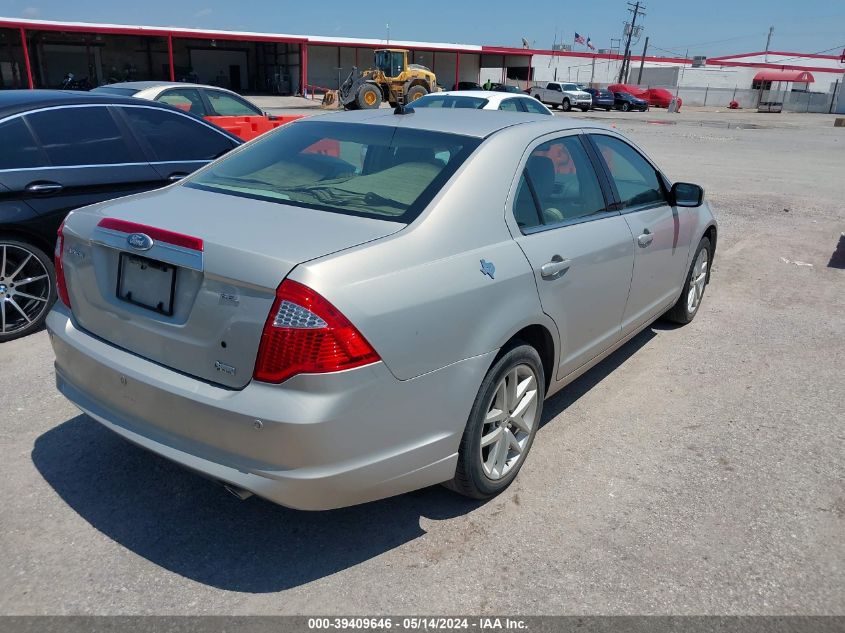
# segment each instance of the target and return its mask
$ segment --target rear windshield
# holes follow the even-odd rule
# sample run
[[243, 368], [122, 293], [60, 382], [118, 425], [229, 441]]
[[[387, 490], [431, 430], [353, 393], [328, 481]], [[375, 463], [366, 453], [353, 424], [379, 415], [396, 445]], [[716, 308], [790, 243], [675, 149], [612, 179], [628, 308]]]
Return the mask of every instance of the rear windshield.
[[409, 107], [414, 108], [456, 108], [481, 109], [488, 103], [487, 99], [481, 97], [449, 95], [441, 95], [431, 94], [418, 99]]
[[302, 207], [409, 223], [421, 212], [472, 151], [481, 143], [480, 139], [457, 135], [405, 128], [314, 120], [289, 124], [185, 181], [185, 186], [232, 195], [277, 202]]

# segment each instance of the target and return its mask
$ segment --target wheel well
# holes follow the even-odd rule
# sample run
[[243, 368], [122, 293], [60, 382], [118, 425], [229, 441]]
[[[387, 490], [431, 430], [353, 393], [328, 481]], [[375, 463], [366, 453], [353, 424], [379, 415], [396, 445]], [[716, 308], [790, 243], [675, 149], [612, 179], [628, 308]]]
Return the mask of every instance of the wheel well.
[[717, 231], [716, 227], [711, 225], [705, 232], [704, 237], [708, 237], [711, 244], [711, 257], [715, 254], [717, 239]]
[[543, 325], [532, 325], [524, 328], [516, 333], [502, 346], [502, 350], [506, 349], [515, 341], [519, 340], [535, 348], [539, 355], [542, 361], [545, 378], [545, 386], [547, 392], [551, 383], [554, 372], [554, 341], [549, 331]]
[[22, 231], [4, 228], [0, 233], [0, 239], [6, 238], [28, 243], [35, 246], [44, 252], [47, 256], [51, 258], [55, 247], [55, 241], [52, 245], [39, 236]]

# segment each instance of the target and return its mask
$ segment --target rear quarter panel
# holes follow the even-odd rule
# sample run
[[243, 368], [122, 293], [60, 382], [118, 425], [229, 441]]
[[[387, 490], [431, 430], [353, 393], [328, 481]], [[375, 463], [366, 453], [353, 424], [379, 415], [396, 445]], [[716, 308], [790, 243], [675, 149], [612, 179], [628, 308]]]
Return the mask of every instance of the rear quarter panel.
[[[338, 307], [362, 332], [398, 379], [409, 379], [456, 362], [496, 350], [525, 325], [543, 324], [557, 341], [557, 332], [551, 319], [542, 312], [531, 266], [509, 232], [504, 217], [504, 206], [526, 139], [518, 132], [505, 130], [486, 140], [415, 222], [389, 238], [299, 266], [290, 277], [314, 288]], [[494, 280], [481, 272], [481, 258], [495, 265]]]

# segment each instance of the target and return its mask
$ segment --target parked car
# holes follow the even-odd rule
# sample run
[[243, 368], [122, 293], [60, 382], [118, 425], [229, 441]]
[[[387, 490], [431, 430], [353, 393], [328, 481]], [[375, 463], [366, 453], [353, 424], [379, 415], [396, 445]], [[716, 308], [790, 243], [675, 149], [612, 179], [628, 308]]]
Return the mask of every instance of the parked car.
[[78, 207], [171, 184], [242, 143], [239, 139], [202, 120], [164, 105], [107, 95], [66, 91], [35, 90], [31, 91], [0, 91], [0, 201], [0, 342], [26, 335], [40, 328], [55, 297], [55, 273], [51, 257], [55, 245], [57, 229], [68, 211]]
[[614, 107], [619, 110], [626, 111], [632, 110], [647, 111], [648, 109], [648, 102], [642, 99], [635, 97], [629, 93], [625, 92], [614, 92]]
[[519, 96], [506, 92], [482, 91], [450, 91], [446, 92], [433, 93], [420, 98], [410, 105], [407, 109], [428, 108], [460, 108], [525, 112], [534, 114], [553, 115], [551, 111], [542, 104], [524, 94]]
[[609, 112], [615, 105], [615, 99], [614, 94], [610, 91], [605, 89], [585, 88], [585, 91], [589, 93], [592, 98], [592, 108], [597, 109], [602, 108]]
[[491, 90], [498, 92], [505, 92], [517, 94], [527, 94], [525, 90], [520, 89], [519, 87], [507, 84], [496, 83], [492, 85]]
[[[542, 418], [544, 401], [662, 315], [686, 324], [699, 312], [716, 246], [716, 222], [697, 185], [671, 182], [639, 148], [613, 129], [577, 120], [504, 112], [494, 117], [457, 109], [445, 113], [417, 107], [412, 114], [382, 110], [329, 114], [290, 124], [245, 146], [171, 188], [80, 209], [66, 218], [57, 250], [60, 298], [48, 318], [59, 390], [97, 421], [132, 442], [223, 483], [241, 499], [252, 493], [300, 509], [324, 509], [359, 503], [442, 482], [470, 497], [486, 498], [505, 490], [523, 465]], [[325, 143], [339, 143], [347, 164], [325, 163], [311, 149]]]
[[476, 82], [466, 81], [463, 81], [453, 84], [451, 91], [465, 91], [470, 90], [474, 91], [483, 90], [482, 86]]
[[246, 140], [250, 140], [261, 134], [301, 117], [300, 115], [280, 117], [263, 112], [260, 108], [235, 92], [218, 87], [191, 83], [156, 81], [137, 81], [111, 84], [99, 87], [90, 92], [132, 97], [164, 103], [207, 120]]
[[646, 101], [651, 106], [655, 107], [668, 108], [673, 99], [675, 100], [679, 110], [683, 100], [674, 95], [669, 91], [663, 88], [651, 88], [643, 89], [638, 86], [629, 84], [611, 84], [607, 89], [613, 92], [624, 92]]
[[543, 87], [533, 86], [528, 94], [545, 104], [554, 107], [560, 107], [565, 111], [569, 111], [574, 107], [586, 112], [592, 107], [592, 98], [590, 94], [582, 90], [574, 83], [549, 82]]

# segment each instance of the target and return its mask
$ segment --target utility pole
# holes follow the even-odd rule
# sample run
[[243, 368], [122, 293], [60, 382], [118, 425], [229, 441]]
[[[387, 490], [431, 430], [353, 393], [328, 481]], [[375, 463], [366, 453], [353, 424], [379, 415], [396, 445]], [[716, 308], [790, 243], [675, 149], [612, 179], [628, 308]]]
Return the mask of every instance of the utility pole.
[[649, 42], [649, 37], [647, 36], [645, 41], [643, 50], [641, 58], [641, 62], [639, 70], [637, 84], [639, 85], [641, 82], [642, 74], [643, 70], [644, 62], [646, 55]]
[[773, 35], [774, 27], [770, 26], [768, 33], [766, 45], [765, 49], [764, 62], [768, 63], [768, 54], [770, 46], [772, 35]]
[[618, 80], [618, 83], [623, 83], [626, 77], [629, 66], [630, 58], [630, 48], [632, 37], [635, 31], [636, 23], [637, 19], [640, 15], [645, 16], [645, 7], [638, 1], [634, 4], [628, 2], [629, 10], [633, 15], [631, 24], [627, 34], [626, 44]]

